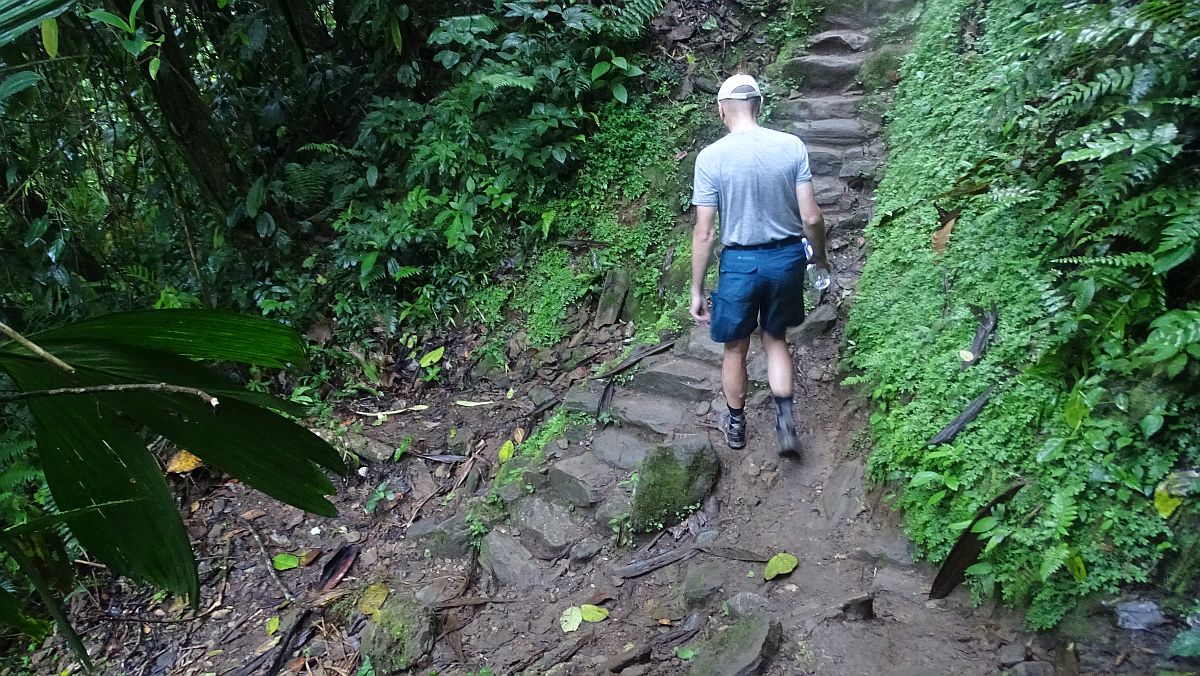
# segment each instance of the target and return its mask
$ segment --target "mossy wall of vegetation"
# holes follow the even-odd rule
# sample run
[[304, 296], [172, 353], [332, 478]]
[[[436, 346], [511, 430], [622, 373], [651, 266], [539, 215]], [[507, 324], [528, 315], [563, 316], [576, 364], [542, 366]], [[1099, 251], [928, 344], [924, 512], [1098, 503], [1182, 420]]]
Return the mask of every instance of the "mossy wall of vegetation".
[[[869, 469], [906, 515], [907, 531], [930, 559], [941, 561], [978, 508], [1019, 480], [1029, 485], [978, 528], [988, 545], [968, 576], [977, 595], [1000, 594], [1008, 603], [1028, 607], [1032, 627], [1051, 627], [1082, 597], [1149, 580], [1161, 567], [1176, 565], [1180, 541], [1175, 522], [1155, 512], [1154, 487], [1172, 469], [1200, 463], [1200, 292], [1196, 248], [1200, 240], [1200, 182], [1197, 167], [1200, 126], [1200, 5], [1165, 1], [1080, 3], [959, 0], [929, 0], [912, 50], [901, 62], [902, 77], [887, 127], [890, 156], [868, 237], [870, 252], [849, 321], [844, 365], [877, 404], [871, 420], [875, 443]], [[976, 420], [948, 444], [930, 447], [928, 441], [990, 387], [993, 395]], [[999, 324], [977, 364], [963, 365], [982, 312], [995, 308]]]

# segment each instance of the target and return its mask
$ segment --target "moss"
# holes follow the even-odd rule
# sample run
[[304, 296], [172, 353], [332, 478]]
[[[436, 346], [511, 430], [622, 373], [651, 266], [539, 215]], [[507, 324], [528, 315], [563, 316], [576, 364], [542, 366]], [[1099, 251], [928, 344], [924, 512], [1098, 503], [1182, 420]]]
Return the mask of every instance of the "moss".
[[430, 648], [434, 634], [433, 618], [429, 611], [412, 598], [394, 591], [383, 606], [373, 615], [371, 624], [364, 639], [362, 649], [379, 673], [398, 673], [409, 669], [416, 665]]
[[638, 481], [631, 507], [631, 527], [640, 531], [661, 528], [668, 520], [679, 519], [699, 504], [711, 489], [716, 480], [719, 469], [717, 459], [710, 446], [706, 443], [661, 446], [649, 452], [638, 469]]
[[695, 645], [696, 655], [691, 671], [691, 676], [713, 676], [729, 672], [729, 664], [724, 664], [723, 660], [745, 654], [757, 648], [760, 655], [768, 659], [776, 650], [781, 640], [781, 627], [764, 616], [755, 615], [743, 618], [707, 639]]

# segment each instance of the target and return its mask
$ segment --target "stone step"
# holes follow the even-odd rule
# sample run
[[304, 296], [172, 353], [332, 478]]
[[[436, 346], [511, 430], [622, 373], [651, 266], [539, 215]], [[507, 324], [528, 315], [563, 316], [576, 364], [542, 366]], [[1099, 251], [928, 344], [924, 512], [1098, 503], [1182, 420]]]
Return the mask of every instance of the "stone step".
[[835, 175], [839, 173], [845, 152], [845, 148], [820, 144], [811, 144], [805, 143], [809, 157], [810, 169], [814, 175]]
[[589, 534], [590, 530], [584, 525], [566, 508], [559, 504], [548, 501], [536, 495], [531, 495], [521, 500], [513, 511], [510, 522], [520, 529], [519, 539], [529, 552], [539, 559], [552, 560], [560, 558], [576, 543]]
[[630, 388], [646, 394], [676, 398], [694, 402], [711, 401], [717, 388], [717, 375], [712, 365], [692, 359], [669, 358], [639, 372], [630, 384]]
[[880, 24], [884, 15], [903, 11], [913, 6], [915, 0], [831, 0], [824, 3], [825, 10], [821, 22], [823, 28], [840, 30], [869, 28]]
[[592, 453], [609, 465], [620, 470], [630, 471], [636, 469], [651, 448], [658, 444], [644, 438], [631, 429], [608, 426], [593, 437], [591, 444]]
[[661, 396], [626, 390], [617, 392], [613, 398], [610, 410], [612, 417], [627, 426], [631, 426], [659, 434], [666, 435], [673, 433], [687, 420], [692, 418], [691, 407], [688, 402]]
[[812, 54], [786, 60], [778, 67], [783, 76], [799, 81], [805, 90], [824, 90], [841, 91], [854, 84], [866, 55], [861, 52], [847, 55], [834, 55]]
[[[695, 327], [688, 333], [676, 339], [675, 354], [706, 362], [719, 367], [723, 359], [724, 349], [722, 344], [716, 343], [711, 340], [708, 326], [699, 325]], [[750, 347], [748, 359], [748, 373], [751, 380], [765, 383], [767, 379], [767, 365], [766, 356], [758, 340], [752, 340]]]
[[826, 176], [816, 176], [813, 180], [814, 192], [817, 204], [822, 207], [838, 203], [847, 190], [846, 184], [838, 178]]
[[841, 54], [864, 51], [870, 44], [870, 38], [869, 31], [863, 31], [846, 29], [828, 30], [811, 36], [808, 41], [810, 54]]
[[859, 119], [827, 119], [802, 122], [794, 122], [787, 126], [786, 131], [795, 134], [807, 143], [836, 144], [847, 145], [866, 142], [879, 133], [879, 126]]
[[808, 121], [832, 118], [852, 118], [858, 115], [864, 97], [860, 95], [829, 95], [786, 100], [776, 105], [774, 116], [778, 119], [793, 121]]

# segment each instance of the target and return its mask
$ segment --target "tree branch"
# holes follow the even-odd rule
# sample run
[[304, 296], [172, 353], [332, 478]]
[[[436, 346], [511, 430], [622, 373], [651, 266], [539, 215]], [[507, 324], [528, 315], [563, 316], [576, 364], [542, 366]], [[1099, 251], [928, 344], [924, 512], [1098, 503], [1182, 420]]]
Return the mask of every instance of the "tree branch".
[[52, 396], [72, 394], [89, 394], [105, 392], [142, 391], [156, 391], [190, 395], [198, 397], [215, 408], [220, 403], [217, 398], [201, 390], [194, 388], [163, 383], [129, 383], [119, 384], [37, 390], [5, 394], [0, 393], [0, 403], [4, 403], [37, 397]]
[[10, 327], [0, 321], [0, 332], [6, 336], [19, 344], [37, 356], [45, 360], [55, 366], [69, 373], [74, 373], [75, 369], [70, 365], [41, 348]]

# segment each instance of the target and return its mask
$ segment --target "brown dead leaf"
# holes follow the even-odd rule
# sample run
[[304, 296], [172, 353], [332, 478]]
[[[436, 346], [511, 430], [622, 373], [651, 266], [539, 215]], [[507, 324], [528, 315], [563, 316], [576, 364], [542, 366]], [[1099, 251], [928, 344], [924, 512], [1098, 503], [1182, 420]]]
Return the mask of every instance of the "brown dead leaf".
[[525, 431], [523, 427], [519, 427], [514, 430], [513, 435], [513, 440], [515, 444], [520, 444], [524, 441], [525, 437]]
[[666, 618], [659, 618], [658, 620], [658, 624], [662, 626], [670, 626], [672, 623], [670, 619]]
[[684, 150], [681, 150], [676, 153], [675, 158], [676, 162], [682, 160], [688, 155], [688, 151]]
[[168, 462], [166, 472], [174, 474], [183, 474], [194, 470], [205, 465], [201, 459], [187, 451], [181, 449], [174, 454]]
[[243, 520], [252, 521], [258, 519], [266, 515], [266, 512], [261, 509], [255, 508], [243, 512], [240, 516]]
[[315, 562], [322, 552], [322, 548], [307, 548], [299, 551], [298, 554], [299, 562], [301, 566], [307, 566]]
[[614, 599], [613, 593], [603, 590], [598, 590], [587, 599], [586, 603], [599, 606], [606, 602]]
[[933, 233], [932, 238], [932, 247], [937, 255], [943, 255], [949, 243], [953, 228], [957, 220], [956, 216], [946, 221], [942, 227]]

